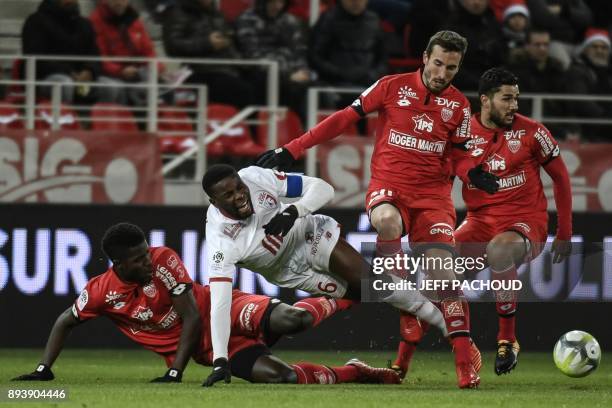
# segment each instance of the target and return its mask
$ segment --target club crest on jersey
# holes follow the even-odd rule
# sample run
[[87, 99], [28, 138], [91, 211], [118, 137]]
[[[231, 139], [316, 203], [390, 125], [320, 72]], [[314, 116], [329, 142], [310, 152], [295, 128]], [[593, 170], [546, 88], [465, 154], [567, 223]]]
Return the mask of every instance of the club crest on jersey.
[[312, 244], [312, 243], [314, 240], [314, 234], [311, 232], [306, 232], [305, 236], [305, 240], [307, 244]]
[[413, 91], [411, 87], [403, 86], [398, 90], [398, 94], [399, 98], [397, 102], [398, 105], [403, 107], [412, 105], [411, 104], [410, 99], [418, 99], [417, 93]]
[[518, 152], [521, 146], [521, 140], [519, 139], [509, 139], [508, 141], [507, 139], [507, 144], [510, 151], [514, 154]]
[[132, 314], [132, 317], [144, 322], [149, 320], [153, 315], [153, 313], [150, 308], [139, 305], [134, 311]]
[[269, 193], [265, 191], [264, 191], [260, 193], [259, 193], [257, 201], [259, 206], [264, 208], [267, 209], [272, 209], [277, 207], [277, 201], [274, 197], [274, 196]]
[[450, 109], [445, 107], [441, 109], [441, 117], [444, 122], [448, 122], [452, 117], [454, 112]]
[[501, 156], [497, 154], [495, 154], [491, 156], [486, 161], [489, 166], [489, 170], [492, 171], [500, 171], [506, 170], [506, 168], [505, 159]]
[[153, 282], [151, 282], [149, 283], [143, 287], [143, 293], [148, 297], [153, 298], [156, 294], [157, 293], [156, 288]]
[[431, 133], [433, 130], [434, 121], [425, 114], [422, 114], [417, 116], [411, 117], [415, 124], [414, 131], [420, 134], [424, 131]]

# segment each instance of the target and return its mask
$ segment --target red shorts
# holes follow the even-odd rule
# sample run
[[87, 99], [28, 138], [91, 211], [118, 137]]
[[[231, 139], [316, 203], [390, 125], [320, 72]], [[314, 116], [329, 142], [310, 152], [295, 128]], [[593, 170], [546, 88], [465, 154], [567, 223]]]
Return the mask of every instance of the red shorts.
[[462, 256], [476, 257], [481, 256], [485, 253], [487, 244], [498, 234], [508, 231], [515, 231], [527, 238], [530, 243], [530, 251], [527, 255], [526, 261], [537, 257], [541, 252], [547, 240], [548, 225], [548, 215], [544, 213], [531, 214], [523, 216], [502, 217], [495, 215], [480, 215], [476, 213], [468, 213], [465, 219], [455, 232], [455, 237], [459, 245], [459, 251]]
[[378, 183], [371, 183], [366, 196], [366, 209], [369, 215], [372, 209], [382, 203], [390, 203], [399, 210], [403, 223], [404, 234], [408, 234], [408, 238], [411, 245], [433, 243], [437, 244], [441, 243], [454, 246], [455, 242], [454, 231], [456, 216], [451, 198], [446, 196], [424, 199], [417, 198], [407, 193], [390, 188], [383, 187]]
[[[270, 297], [245, 293], [238, 290], [233, 290], [232, 294], [231, 317], [231, 331], [228, 346], [229, 359], [238, 352], [252, 346], [259, 345], [265, 346], [263, 322], [266, 316], [266, 312], [272, 300]], [[194, 354], [194, 359], [197, 363], [205, 365], [212, 365], [212, 344], [209, 313], [208, 312], [202, 322], [202, 327], [203, 333], [200, 345], [200, 349]], [[175, 357], [175, 353], [163, 355], [169, 368], [172, 364]]]

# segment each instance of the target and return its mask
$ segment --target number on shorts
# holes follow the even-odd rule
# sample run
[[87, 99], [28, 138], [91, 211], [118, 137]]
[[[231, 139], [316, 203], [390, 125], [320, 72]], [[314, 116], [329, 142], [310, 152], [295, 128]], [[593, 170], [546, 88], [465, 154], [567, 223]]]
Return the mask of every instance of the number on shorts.
[[337, 286], [336, 284], [332, 282], [327, 282], [323, 287], [324, 282], [319, 282], [317, 287], [318, 287], [319, 290], [326, 293], [332, 293], [336, 291], [337, 290]]

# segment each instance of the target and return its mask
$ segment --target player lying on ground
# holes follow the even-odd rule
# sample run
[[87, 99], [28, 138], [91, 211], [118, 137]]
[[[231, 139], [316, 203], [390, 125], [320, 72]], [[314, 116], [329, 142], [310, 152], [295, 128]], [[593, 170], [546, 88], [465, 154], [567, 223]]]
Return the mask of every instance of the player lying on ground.
[[[546, 242], [548, 221], [547, 200], [544, 194], [540, 174], [540, 167], [553, 179], [554, 195], [558, 216], [556, 237], [552, 245], [553, 263], [562, 262], [571, 252], [572, 217], [571, 186], [567, 170], [559, 151], [557, 143], [544, 125], [518, 113], [519, 86], [517, 77], [506, 69], [492, 68], [482, 75], [479, 86], [481, 113], [473, 115], [471, 119], [472, 136], [468, 143], [473, 144], [474, 160], [484, 165], [486, 169], [499, 177], [499, 191], [493, 195], [484, 194], [470, 185], [469, 180], [463, 180], [463, 195], [468, 211], [466, 218], [455, 233], [462, 257], [479, 257], [486, 253], [486, 259], [491, 269], [492, 279], [504, 281], [517, 279], [517, 267], [538, 256]], [[516, 366], [519, 348], [515, 332], [515, 317], [517, 302], [517, 293], [510, 291], [499, 291], [495, 294], [498, 319], [497, 352], [495, 362], [495, 371], [498, 375], [510, 372]], [[423, 335], [426, 323], [420, 324], [413, 316], [402, 317], [401, 326], [409, 331], [412, 336], [407, 342], [400, 343], [397, 359], [393, 366], [404, 375], [416, 346]]]
[[[233, 277], [237, 266], [248, 268], [263, 275], [269, 281], [282, 287], [298, 289], [331, 298], [313, 298], [300, 301], [295, 305], [313, 312], [316, 317], [314, 324], [334, 313], [350, 306], [361, 298], [361, 279], [370, 273], [370, 266], [356, 250], [340, 237], [340, 225], [328, 216], [310, 214], [333, 199], [334, 189], [321, 179], [293, 174], [286, 174], [256, 167], [248, 167], [237, 172], [232, 166], [220, 165], [211, 166], [202, 179], [203, 188], [210, 198], [206, 222], [207, 254], [211, 293], [211, 323], [215, 368], [225, 365], [230, 327], [230, 303]], [[401, 309], [415, 314], [425, 321], [437, 326], [446, 334], [444, 321], [440, 312], [433, 304], [418, 292], [398, 291], [386, 297], [385, 301]], [[292, 198], [300, 198], [290, 205], [281, 202]], [[473, 345], [470, 353], [479, 358], [478, 350]], [[217, 379], [223, 378], [222, 373], [218, 370]]]
[[[168, 247], [149, 247], [142, 231], [135, 225], [122, 223], [109, 228], [103, 239], [103, 250], [113, 264], [106, 272], [91, 279], [73, 305], [59, 316], [52, 329], [41, 361], [33, 373], [20, 376], [13, 380], [54, 380], [51, 367], [63, 348], [65, 340], [73, 328], [86, 321], [99, 316], [107, 316], [130, 339], [165, 358], [168, 369], [164, 376], [154, 379], [153, 382], [181, 382], [182, 374], [191, 356], [198, 364], [212, 365], [212, 350], [210, 334], [210, 289], [192, 281], [178, 255]], [[231, 335], [229, 341], [229, 367], [224, 367], [224, 380], [229, 383], [231, 374], [252, 382], [267, 383], [331, 384], [345, 382], [400, 383], [399, 376], [392, 370], [384, 368], [373, 368], [355, 358], [340, 368], [305, 362], [289, 365], [270, 353], [266, 342], [274, 341], [283, 335], [296, 333], [310, 328], [318, 317], [314, 312], [285, 304], [265, 296], [252, 295], [235, 290], [231, 294]], [[203, 385], [213, 385], [208, 379]]]
[[[335, 113], [301, 136], [280, 148], [266, 152], [256, 163], [261, 166], [286, 170], [309, 148], [338, 136], [369, 113], [378, 112], [376, 138], [371, 166], [371, 178], [366, 197], [366, 205], [372, 226], [377, 232], [377, 256], [394, 257], [401, 252], [401, 237], [407, 234], [412, 248], [424, 254], [429, 264], [451, 264], [444, 260], [453, 258], [455, 241], [453, 232], [456, 219], [446, 167], [449, 159], [456, 160], [455, 153], [461, 158], [464, 152], [452, 152], [451, 143], [461, 143], [469, 138], [470, 104], [466, 97], [451, 83], [457, 73], [467, 49], [467, 40], [453, 31], [441, 31], [431, 37], [423, 55], [423, 68], [415, 72], [385, 76], [366, 89], [351, 106]], [[447, 329], [452, 340], [458, 385], [461, 389], [478, 387], [480, 379], [470, 357], [470, 330], [469, 307], [461, 291], [440, 289], [437, 294]], [[472, 167], [458, 167], [461, 176], [467, 178], [477, 187], [492, 194], [498, 189], [494, 176], [478, 167]], [[433, 279], [452, 281], [456, 279], [453, 268], [435, 267], [425, 272]]]

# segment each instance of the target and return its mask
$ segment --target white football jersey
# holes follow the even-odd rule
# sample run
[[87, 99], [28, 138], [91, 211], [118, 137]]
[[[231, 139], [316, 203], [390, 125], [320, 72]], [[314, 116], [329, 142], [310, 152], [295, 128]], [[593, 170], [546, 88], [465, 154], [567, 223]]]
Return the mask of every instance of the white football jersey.
[[227, 217], [215, 205], [210, 205], [207, 212], [206, 225], [207, 259], [209, 267], [209, 277], [233, 278], [236, 266], [245, 267], [261, 274], [272, 281], [291, 255], [301, 234], [300, 224], [304, 222], [304, 218], [298, 218], [293, 227], [282, 240], [277, 237], [266, 236], [263, 226], [290, 204], [281, 203], [281, 198], [294, 198], [302, 196], [303, 180], [309, 177], [292, 174], [287, 174], [268, 169], [252, 166], [240, 170], [238, 174], [249, 189], [252, 206], [254, 212], [248, 219], [238, 220]]

